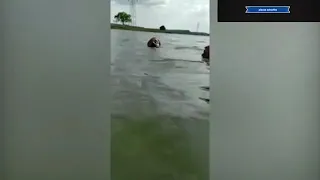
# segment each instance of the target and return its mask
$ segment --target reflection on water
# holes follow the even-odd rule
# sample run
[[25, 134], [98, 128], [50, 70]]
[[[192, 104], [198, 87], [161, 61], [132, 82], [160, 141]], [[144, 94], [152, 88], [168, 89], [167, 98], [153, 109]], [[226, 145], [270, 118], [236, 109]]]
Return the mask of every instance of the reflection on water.
[[[112, 116], [112, 175], [114, 179], [119, 180], [137, 179], [142, 180], [170, 179], [193, 180], [208, 180], [208, 128], [209, 108], [207, 100], [209, 96], [208, 88], [209, 80], [209, 71], [207, 65], [201, 61], [201, 54], [204, 48], [209, 42], [209, 37], [183, 35], [146, 33], [112, 30], [112, 50], [111, 69], [113, 86]], [[163, 47], [156, 49], [146, 48], [146, 42], [153, 36], [159, 37]]]

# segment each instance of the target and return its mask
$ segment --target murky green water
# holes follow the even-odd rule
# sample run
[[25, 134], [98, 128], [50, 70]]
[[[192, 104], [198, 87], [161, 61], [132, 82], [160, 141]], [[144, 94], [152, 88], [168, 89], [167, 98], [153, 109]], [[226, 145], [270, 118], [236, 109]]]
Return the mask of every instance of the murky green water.
[[[209, 85], [209, 69], [201, 60], [201, 54], [204, 47], [209, 44], [209, 37], [182, 35], [146, 33], [112, 30], [112, 54], [111, 65], [113, 99], [112, 108], [112, 176], [114, 180], [127, 180], [131, 179], [148, 180], [208, 180], [209, 132], [209, 105], [198, 98], [209, 98], [209, 93], [200, 88]], [[147, 40], [153, 36], [159, 37], [163, 47], [155, 50], [146, 47]]]

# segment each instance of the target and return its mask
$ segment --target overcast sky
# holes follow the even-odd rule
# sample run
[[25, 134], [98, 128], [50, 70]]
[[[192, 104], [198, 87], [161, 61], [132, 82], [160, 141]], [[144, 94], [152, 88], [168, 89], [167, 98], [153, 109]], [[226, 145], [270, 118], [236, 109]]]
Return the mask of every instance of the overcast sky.
[[[197, 23], [199, 22], [199, 32], [209, 32], [209, 0], [137, 0], [136, 11], [136, 25], [146, 27], [153, 28], [157, 28], [164, 24], [167, 29], [187, 29], [191, 31], [196, 31], [197, 27]], [[130, 13], [130, 8], [128, 0], [111, 0], [111, 22], [113, 22], [113, 18], [118, 12], [123, 11]]]

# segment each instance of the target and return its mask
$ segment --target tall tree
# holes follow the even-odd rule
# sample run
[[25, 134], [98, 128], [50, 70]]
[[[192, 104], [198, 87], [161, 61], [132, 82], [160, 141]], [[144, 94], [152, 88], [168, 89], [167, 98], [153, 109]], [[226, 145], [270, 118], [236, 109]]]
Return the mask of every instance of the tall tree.
[[125, 23], [129, 23], [132, 22], [131, 15], [126, 13], [127, 12], [119, 12], [118, 14], [114, 16], [114, 18], [116, 22], [120, 22], [124, 25]]

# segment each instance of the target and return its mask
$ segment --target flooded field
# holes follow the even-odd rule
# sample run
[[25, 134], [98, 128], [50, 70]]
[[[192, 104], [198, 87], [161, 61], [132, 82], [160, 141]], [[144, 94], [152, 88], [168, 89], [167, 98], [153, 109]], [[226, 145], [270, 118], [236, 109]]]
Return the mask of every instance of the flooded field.
[[[209, 104], [200, 98], [209, 98], [209, 92], [203, 89], [209, 85], [209, 67], [201, 61], [201, 54], [205, 46], [209, 44], [209, 37], [199, 36], [148, 33], [112, 30], [111, 34], [112, 38], [111, 58], [112, 98], [112, 175], [114, 179], [119, 180], [135, 179], [144, 180], [169, 180], [173, 179], [184, 180], [208, 180], [209, 132]], [[156, 49], [147, 48], [146, 43], [154, 35], [162, 41], [162, 48]]]

